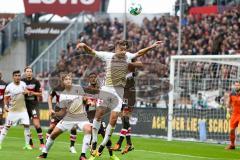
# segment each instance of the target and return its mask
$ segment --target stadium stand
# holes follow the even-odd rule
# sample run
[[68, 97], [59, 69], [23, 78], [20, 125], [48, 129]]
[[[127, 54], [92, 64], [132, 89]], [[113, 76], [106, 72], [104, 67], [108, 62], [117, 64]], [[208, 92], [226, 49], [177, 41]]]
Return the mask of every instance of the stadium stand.
[[0, 15], [0, 31], [15, 17], [15, 15], [11, 14], [4, 14]]
[[[235, 54], [240, 48], [239, 30], [240, 22], [240, 6], [237, 6], [225, 11], [221, 14], [207, 15], [189, 15], [185, 16], [182, 22], [183, 29], [182, 50], [182, 55], [198, 55], [196, 54], [204, 55]], [[175, 16], [155, 18], [151, 20], [145, 17], [141, 26], [131, 22], [127, 22], [128, 32], [127, 39], [133, 43], [132, 52], [149, 45], [156, 39], [166, 40], [165, 46], [162, 48], [155, 49], [141, 59], [146, 64], [152, 62], [160, 63], [163, 64], [159, 67], [147, 65], [146, 70], [154, 72], [157, 72], [159, 77], [167, 77], [169, 73], [169, 55], [177, 55], [177, 34], [178, 18]], [[84, 32], [80, 33], [78, 41], [84, 42], [91, 46], [97, 50], [108, 50], [109, 45], [118, 39], [121, 39], [123, 30], [123, 24], [116, 18], [112, 21], [107, 18], [106, 19], [98, 22], [87, 22], [84, 28]], [[82, 52], [74, 51], [75, 43], [69, 43], [65, 50], [62, 51], [59, 62], [58, 61], [56, 71], [60, 71], [64, 66], [69, 72], [73, 72], [76, 77], [81, 77], [87, 66], [83, 63], [89, 62], [87, 61], [76, 60], [76, 55], [85, 54]], [[220, 76], [218, 75], [211, 75], [211, 68], [216, 67], [213, 65], [205, 64], [200, 62], [195, 66], [191, 66], [191, 64], [181, 64], [183, 67], [192, 69], [196, 72], [204, 69], [206, 72], [205, 76]], [[223, 76], [227, 78], [228, 77], [236, 75], [236, 68], [232, 67], [226, 67], [222, 67]], [[39, 77], [46, 77], [50, 73], [40, 73]], [[101, 66], [103, 64], [99, 63], [97, 65]]]

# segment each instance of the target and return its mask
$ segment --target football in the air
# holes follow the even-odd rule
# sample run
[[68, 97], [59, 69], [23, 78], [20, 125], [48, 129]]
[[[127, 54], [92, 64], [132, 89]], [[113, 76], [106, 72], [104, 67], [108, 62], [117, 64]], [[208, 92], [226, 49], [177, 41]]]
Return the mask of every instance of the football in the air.
[[137, 3], [131, 3], [130, 7], [129, 8], [130, 15], [131, 14], [135, 16], [139, 15], [141, 13], [142, 9], [142, 8], [141, 4]]

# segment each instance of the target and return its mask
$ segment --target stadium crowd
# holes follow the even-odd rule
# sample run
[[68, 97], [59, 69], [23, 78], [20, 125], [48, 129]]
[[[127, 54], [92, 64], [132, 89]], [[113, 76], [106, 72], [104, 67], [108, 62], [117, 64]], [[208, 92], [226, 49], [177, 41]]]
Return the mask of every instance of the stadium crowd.
[[[240, 34], [239, 30], [240, 24], [240, 6], [236, 6], [224, 11], [220, 14], [204, 15], [184, 15], [182, 22], [182, 43], [180, 55], [226, 55], [239, 53], [240, 47]], [[128, 21], [127, 24], [127, 39], [131, 44], [130, 51], [134, 52], [151, 44], [157, 40], [164, 40], [165, 44], [164, 47], [154, 49], [140, 59], [144, 64], [144, 69], [148, 75], [152, 73], [156, 76], [162, 78], [169, 78], [169, 71], [170, 55], [178, 55], [178, 17], [174, 16], [161, 16], [163, 17], [150, 19], [144, 17], [143, 22], [140, 26], [135, 23]], [[112, 50], [114, 46], [114, 42], [122, 38], [123, 32], [123, 24], [116, 18], [113, 20], [106, 18], [96, 21], [92, 21], [86, 22], [84, 29], [79, 35], [77, 42], [71, 42], [69, 42], [65, 50], [62, 51], [57, 65], [57, 69], [53, 72], [54, 74], [62, 72], [72, 72], [75, 78], [84, 78], [84, 74], [86, 70], [98, 73], [104, 76], [104, 64], [98, 59], [87, 54], [80, 50], [75, 50], [76, 43], [79, 42], [83, 42], [97, 50]], [[186, 80], [191, 80], [192, 83], [200, 83], [201, 79], [221, 78], [222, 80], [235, 79], [237, 78], [237, 68], [229, 65], [217, 65], [216, 63], [198, 62], [185, 62], [183, 61], [180, 63], [181, 67], [181, 76]], [[220, 86], [217, 82], [211, 80], [208, 85], [213, 89]], [[47, 77], [50, 72], [46, 72], [43, 74], [39, 74], [38, 77]], [[187, 88], [184, 90], [192, 90]], [[225, 89], [229, 87], [224, 86]]]
[[11, 19], [1, 18], [0, 19], [0, 30], [2, 30], [5, 26], [10, 20]]
[[[240, 24], [240, 6], [238, 6], [225, 11], [221, 14], [207, 15], [185, 15], [182, 21], [182, 44], [181, 48], [182, 50], [180, 54], [185, 55], [202, 55], [235, 54], [240, 48], [240, 34], [239, 30]], [[174, 16], [165, 16], [158, 18], [154, 18], [151, 20], [144, 18], [141, 26], [138, 25], [129, 21], [127, 23], [127, 38], [132, 44], [131, 51], [134, 52], [151, 44], [156, 40], [165, 40], [165, 46], [153, 50], [148, 54], [141, 58], [141, 62], [146, 63], [145, 69], [150, 72], [156, 73], [160, 77], [168, 77], [169, 69], [170, 56], [178, 54], [178, 37], [178, 17]], [[104, 20], [86, 22], [83, 33], [80, 33], [78, 41], [84, 42], [97, 50], [110, 50], [115, 41], [122, 38], [123, 24], [116, 18], [112, 21], [107, 18]], [[75, 43], [69, 43], [66, 50], [62, 51], [59, 62], [57, 64], [57, 71], [66, 70], [74, 73], [76, 77], [81, 77], [89, 64], [91, 56], [84, 60], [83, 56], [85, 53], [75, 50]], [[183, 62], [181, 68], [185, 71], [191, 73], [200, 73], [203, 69], [207, 77], [219, 76], [220, 74], [217, 75], [210, 71], [215, 68], [214, 64], [205, 63], [201, 62], [197, 63], [187, 63]], [[236, 68], [228, 66], [221, 66], [221, 72], [225, 72], [224, 77], [235, 76]], [[96, 61], [94, 64], [100, 73], [102, 66], [101, 61]], [[42, 76], [48, 76], [47, 72]]]
[[15, 15], [9, 14], [10, 15], [6, 14], [7, 15], [2, 14], [4, 15], [0, 15], [0, 31], [13, 19]]

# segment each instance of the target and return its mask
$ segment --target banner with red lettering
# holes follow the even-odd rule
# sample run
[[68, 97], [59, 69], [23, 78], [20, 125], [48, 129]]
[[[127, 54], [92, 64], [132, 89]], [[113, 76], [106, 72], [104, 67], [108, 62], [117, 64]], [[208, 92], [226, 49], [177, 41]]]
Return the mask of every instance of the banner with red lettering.
[[208, 14], [206, 15], [213, 14], [217, 14], [218, 12], [218, 7], [216, 6], [204, 6], [202, 7], [192, 7], [189, 11], [189, 13], [193, 15], [200, 14]]
[[100, 10], [101, 0], [24, 0], [25, 12], [26, 15], [30, 15], [34, 13], [49, 13], [56, 14], [62, 16], [79, 13], [83, 11], [90, 12], [97, 12]]

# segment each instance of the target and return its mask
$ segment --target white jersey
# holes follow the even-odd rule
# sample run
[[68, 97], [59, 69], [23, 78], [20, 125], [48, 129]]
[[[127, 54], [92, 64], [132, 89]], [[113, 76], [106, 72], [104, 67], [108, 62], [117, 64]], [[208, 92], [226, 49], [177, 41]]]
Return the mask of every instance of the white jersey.
[[132, 62], [130, 61], [136, 57], [136, 54], [134, 54], [127, 52], [125, 56], [120, 58], [116, 56], [116, 53], [108, 52], [96, 51], [96, 56], [106, 62], [105, 71], [106, 69], [105, 86], [120, 86], [124, 87], [126, 84], [126, 76], [128, 72], [128, 64]]
[[4, 96], [9, 96], [10, 98], [9, 107], [9, 111], [12, 112], [22, 112], [26, 111], [25, 97], [24, 94], [23, 94], [27, 86], [26, 86], [25, 82], [21, 81], [19, 81], [21, 82], [17, 85], [13, 83], [13, 82], [8, 85], [7, 86], [5, 90], [5, 92]]

